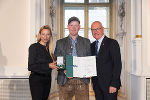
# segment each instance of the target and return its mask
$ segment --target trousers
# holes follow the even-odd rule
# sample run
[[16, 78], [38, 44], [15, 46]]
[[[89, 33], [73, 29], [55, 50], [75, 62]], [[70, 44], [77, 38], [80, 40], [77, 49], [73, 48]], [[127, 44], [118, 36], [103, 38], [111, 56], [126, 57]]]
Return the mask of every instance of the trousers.
[[59, 86], [59, 90], [60, 88], [59, 93], [59, 100], [72, 100], [73, 96], [75, 96], [75, 100], [89, 100], [89, 85], [85, 83], [81, 80], [78, 78], [79, 79], [73, 78], [70, 79], [69, 78], [65, 85], [61, 86]]
[[33, 100], [47, 100], [50, 92], [51, 84], [51, 75], [47, 76], [49, 75], [44, 75], [36, 73], [31, 73], [29, 77], [29, 82], [30, 88], [32, 99]]

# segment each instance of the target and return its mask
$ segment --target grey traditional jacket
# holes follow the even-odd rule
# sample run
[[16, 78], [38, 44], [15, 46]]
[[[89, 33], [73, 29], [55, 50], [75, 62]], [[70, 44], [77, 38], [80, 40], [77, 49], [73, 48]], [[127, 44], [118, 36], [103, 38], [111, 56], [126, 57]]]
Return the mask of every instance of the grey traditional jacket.
[[[67, 54], [68, 55], [72, 55], [72, 42], [69, 37], [68, 35], [68, 37], [61, 39], [56, 42], [56, 47], [54, 53], [55, 57], [62, 56], [65, 58]], [[78, 36], [77, 38], [76, 49], [77, 55], [78, 57], [91, 56], [90, 41], [89, 39], [81, 37], [82, 36]], [[59, 70], [58, 73], [57, 79], [57, 83], [60, 85], [64, 85], [67, 81], [68, 79], [64, 73], [64, 72], [63, 70]], [[87, 85], [89, 82], [89, 78], [81, 78]]]

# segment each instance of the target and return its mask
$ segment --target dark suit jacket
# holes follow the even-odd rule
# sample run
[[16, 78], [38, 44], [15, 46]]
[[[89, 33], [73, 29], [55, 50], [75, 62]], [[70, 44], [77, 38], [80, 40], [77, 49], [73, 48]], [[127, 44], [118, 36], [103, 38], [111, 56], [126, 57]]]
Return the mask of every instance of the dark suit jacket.
[[[65, 59], [66, 55], [72, 55], [72, 42], [69, 37], [68, 35], [68, 37], [61, 39], [56, 42], [56, 46], [54, 54], [56, 57], [61, 56], [63, 56]], [[77, 56], [81, 57], [86, 56], [90, 56], [91, 54], [90, 44], [90, 40], [82, 37], [80, 36], [79, 35], [77, 39], [76, 48]], [[67, 79], [66, 75], [65, 75], [63, 70], [59, 70], [58, 72], [57, 83], [60, 85], [64, 85], [66, 83]], [[86, 78], [81, 79], [86, 83], [88, 84], [89, 82], [89, 80], [90, 79]]]
[[[93, 84], [93, 88], [96, 89], [98, 87], [102, 89], [103, 91], [108, 93], [109, 89], [109, 86], [112, 86], [117, 88], [118, 89], [120, 88], [121, 84], [120, 77], [122, 65], [121, 60], [120, 48], [118, 42], [116, 40], [112, 39], [109, 38], [105, 36], [101, 44], [99, 53], [98, 54], [96, 66], [97, 66], [97, 77], [93, 77], [92, 80]], [[91, 45], [92, 56], [93, 55], [95, 55], [95, 46], [96, 42], [93, 42]]]

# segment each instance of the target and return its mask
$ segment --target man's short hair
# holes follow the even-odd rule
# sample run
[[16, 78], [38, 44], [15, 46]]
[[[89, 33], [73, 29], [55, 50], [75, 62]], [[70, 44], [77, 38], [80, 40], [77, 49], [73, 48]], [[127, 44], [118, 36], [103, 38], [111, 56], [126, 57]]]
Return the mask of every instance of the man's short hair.
[[69, 18], [68, 22], [68, 26], [72, 21], [77, 21], [80, 25], [80, 21], [77, 17], [73, 16], [74, 17]]

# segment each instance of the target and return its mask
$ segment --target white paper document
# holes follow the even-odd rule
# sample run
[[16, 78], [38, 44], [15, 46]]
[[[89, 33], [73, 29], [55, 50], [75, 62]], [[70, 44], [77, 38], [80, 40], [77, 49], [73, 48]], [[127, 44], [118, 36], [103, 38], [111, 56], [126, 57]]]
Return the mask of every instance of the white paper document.
[[57, 57], [57, 65], [63, 65], [64, 64], [63, 60], [63, 56], [59, 56], [61, 57]]
[[78, 57], [75, 57], [74, 55], [73, 60], [73, 66], [74, 64], [73, 71], [73, 77], [78, 77], [82, 78], [87, 77], [97, 76], [96, 65], [96, 57], [94, 56]]

